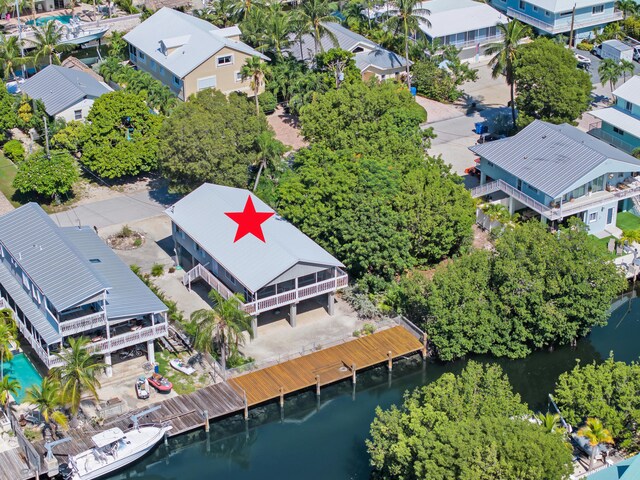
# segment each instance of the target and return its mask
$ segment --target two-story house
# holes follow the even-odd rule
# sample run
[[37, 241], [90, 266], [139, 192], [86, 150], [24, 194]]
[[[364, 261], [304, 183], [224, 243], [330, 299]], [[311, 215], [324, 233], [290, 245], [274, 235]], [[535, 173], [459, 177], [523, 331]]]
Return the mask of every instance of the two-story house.
[[469, 149], [479, 156], [479, 169], [481, 173], [481, 185], [471, 190], [472, 196], [476, 198], [491, 195], [493, 201], [503, 198], [511, 213], [527, 209], [540, 217], [544, 223], [550, 222], [555, 225], [571, 216], [576, 216], [584, 222], [591, 233], [598, 234], [604, 231], [616, 233], [617, 212], [631, 210], [638, 205], [640, 193], [640, 161], [610, 145], [568, 124], [556, 125], [537, 120], [512, 137], [473, 146]]
[[326, 22], [321, 24], [327, 33], [323, 34], [320, 40], [320, 45], [316, 45], [314, 36], [309, 33], [297, 38], [292, 34], [290, 38], [292, 43], [286, 50], [291, 55], [300, 61], [310, 62], [314, 59], [316, 54], [334, 48], [339, 48], [353, 53], [356, 66], [361, 72], [364, 81], [374, 78], [379, 80], [398, 79], [406, 72], [406, 60], [401, 56], [384, 48], [363, 36], [352, 31], [337, 23]]
[[491, 0], [491, 4], [511, 17], [531, 26], [540, 34], [547, 35], [569, 34], [573, 23], [574, 39], [591, 38], [594, 29], [600, 30], [609, 23], [621, 20], [624, 14], [615, 8], [616, 1], [612, 0]]
[[221, 29], [202, 19], [165, 7], [161, 9], [124, 36], [129, 45], [129, 60], [139, 69], [148, 73], [170, 88], [175, 95], [182, 100], [186, 100], [192, 94], [207, 88], [216, 88], [226, 94], [233, 92], [243, 92], [251, 96], [253, 92], [250, 79], [242, 79], [241, 70], [247, 59], [255, 55], [267, 61], [267, 57], [240, 41], [241, 30], [236, 26]]
[[97, 235], [91, 227], [58, 227], [37, 203], [30, 203], [0, 217], [0, 307], [12, 309], [19, 329], [47, 370], [62, 363], [56, 353], [67, 348], [69, 337], [87, 337], [92, 341], [87, 348], [93, 353], [104, 355], [104, 363], [108, 365], [107, 376], [111, 376], [112, 354], [122, 349], [139, 345], [142, 350], [146, 348], [149, 361], [154, 362], [154, 340], [168, 335], [167, 308]]
[[640, 148], [640, 76], [635, 75], [612, 93], [615, 98], [615, 105], [609, 107], [588, 112], [600, 120], [600, 121], [590, 126], [590, 134], [628, 153]]
[[[203, 280], [225, 298], [238, 293], [243, 299], [242, 308], [252, 316], [252, 334], [255, 339], [258, 331], [258, 318], [261, 313], [288, 307], [290, 325], [296, 326], [297, 305], [302, 301], [321, 298], [326, 300], [327, 312], [332, 315], [334, 311], [334, 298], [337, 290], [347, 286], [348, 278], [344, 271], [342, 263], [291, 224], [279, 216], [267, 205], [247, 190], [205, 183], [165, 211], [171, 219], [174, 244], [178, 262], [187, 271], [182, 282], [189, 286], [197, 280]], [[239, 224], [230, 217], [230, 213], [247, 211], [249, 199], [253, 205], [249, 210], [253, 209], [267, 219], [262, 222], [257, 233], [264, 238], [259, 238], [253, 234], [244, 235], [238, 238]]]

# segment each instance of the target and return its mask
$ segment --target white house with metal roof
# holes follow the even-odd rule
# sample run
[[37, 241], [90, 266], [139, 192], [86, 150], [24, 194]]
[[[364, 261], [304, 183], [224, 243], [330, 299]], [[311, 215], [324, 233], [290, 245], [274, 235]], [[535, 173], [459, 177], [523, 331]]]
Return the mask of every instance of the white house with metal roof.
[[[88, 347], [92, 353], [104, 355], [104, 362], [110, 366], [112, 352], [137, 345], [146, 346], [149, 361], [154, 362], [154, 340], [168, 335], [167, 308], [97, 235], [91, 227], [58, 227], [48, 215], [36, 203], [29, 203], [0, 217], [0, 306], [12, 309], [19, 329], [47, 369], [61, 364], [61, 359], [54, 354], [68, 346], [69, 337], [87, 337], [92, 341]], [[112, 374], [109, 366], [107, 374]]]
[[54, 65], [49, 65], [32, 77], [20, 84], [20, 91], [31, 98], [41, 100], [44, 104], [46, 112], [51, 116], [62, 118], [66, 121], [77, 120], [81, 121], [86, 118], [96, 98], [113, 91], [107, 84], [97, 79], [91, 74], [75, 69]]
[[543, 222], [559, 222], [571, 216], [577, 216], [585, 223], [592, 234], [619, 234], [616, 225], [617, 212], [640, 209], [640, 160], [568, 124], [556, 125], [536, 120], [515, 136], [470, 147], [480, 158], [478, 167], [481, 172], [481, 185], [471, 190], [472, 196], [479, 197], [490, 195], [495, 198], [502, 195], [506, 198], [510, 213], [526, 209], [539, 214]]
[[615, 104], [609, 107], [588, 112], [600, 120], [590, 126], [590, 134], [628, 153], [640, 148], [640, 76], [636, 75], [612, 92], [615, 98]]
[[247, 59], [254, 56], [269, 60], [266, 56], [240, 41], [241, 32], [237, 25], [221, 29], [206, 21], [170, 8], [164, 7], [125, 35], [124, 39], [129, 43], [129, 59], [137, 68], [150, 74], [167, 86], [181, 99], [185, 100], [192, 94], [207, 88], [216, 88], [226, 94], [233, 92], [243, 92], [249, 95], [253, 95], [249, 79], [243, 79], [240, 72]]
[[510, 19], [506, 16], [486, 3], [469, 0], [432, 0], [420, 3], [419, 7], [428, 10], [429, 14], [424, 16], [429, 22], [420, 22], [420, 29], [432, 43], [437, 40], [441, 45], [452, 45], [462, 50], [459, 55], [461, 59], [472, 59], [478, 62], [484, 55], [484, 49], [487, 44], [501, 41], [502, 35], [496, 25], [509, 23]]
[[[243, 309], [253, 317], [252, 327], [254, 338], [257, 333], [258, 314], [288, 306], [290, 324], [295, 327], [297, 304], [304, 300], [322, 296], [326, 297], [328, 313], [333, 314], [335, 292], [348, 285], [348, 276], [342, 269], [342, 263], [291, 224], [279, 216], [266, 204], [248, 190], [205, 183], [165, 211], [172, 221], [172, 229], [178, 263], [187, 271], [183, 279], [185, 286], [202, 279], [226, 298], [237, 292], [244, 298]], [[261, 225], [265, 242], [253, 235], [247, 235], [234, 242], [238, 226], [226, 213], [242, 211], [249, 197], [253, 201], [256, 212], [268, 212], [274, 214]]]
[[[325, 52], [333, 48], [339, 48], [353, 53], [356, 66], [361, 72], [364, 81], [374, 77], [379, 80], [396, 79], [406, 71], [406, 62], [405, 58], [384, 48], [363, 36], [356, 33], [337, 23], [325, 22], [321, 24], [330, 34], [322, 35], [320, 43]], [[310, 34], [305, 34], [298, 40], [292, 33], [291, 37], [292, 43], [286, 50], [290, 55], [301, 61], [307, 62], [312, 61], [320, 50], [316, 45], [314, 37]]]

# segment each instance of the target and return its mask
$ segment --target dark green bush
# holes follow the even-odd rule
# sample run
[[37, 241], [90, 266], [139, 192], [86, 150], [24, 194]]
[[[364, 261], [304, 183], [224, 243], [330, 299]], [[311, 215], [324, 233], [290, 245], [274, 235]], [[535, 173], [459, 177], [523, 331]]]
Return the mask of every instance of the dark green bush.
[[17, 140], [13, 139], [8, 141], [3, 147], [3, 151], [6, 157], [7, 157], [16, 164], [24, 160], [25, 156], [25, 151], [23, 146], [21, 142]]
[[258, 97], [259, 104], [262, 109], [263, 113], [270, 114], [274, 112], [277, 106], [277, 101], [275, 95], [268, 91], [266, 91], [261, 94]]

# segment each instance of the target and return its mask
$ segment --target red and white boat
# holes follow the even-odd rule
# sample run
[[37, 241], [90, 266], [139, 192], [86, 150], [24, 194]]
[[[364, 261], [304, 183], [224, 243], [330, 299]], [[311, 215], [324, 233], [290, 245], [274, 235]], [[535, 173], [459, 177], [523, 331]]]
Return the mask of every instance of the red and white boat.
[[159, 392], [165, 393], [169, 393], [172, 389], [172, 383], [160, 374], [158, 373], [153, 373], [151, 377], [148, 378], [148, 383]]

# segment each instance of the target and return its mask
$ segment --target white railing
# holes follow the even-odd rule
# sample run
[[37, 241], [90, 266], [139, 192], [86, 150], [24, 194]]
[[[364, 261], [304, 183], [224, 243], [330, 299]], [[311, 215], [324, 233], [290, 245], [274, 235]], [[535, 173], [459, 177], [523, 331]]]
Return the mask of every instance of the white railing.
[[5, 300], [4, 298], [0, 298], [0, 310], [5, 308], [11, 310], [14, 320], [20, 331], [25, 338], [29, 343], [31, 347], [38, 355], [41, 360], [48, 366], [49, 357], [47, 353], [43, 348], [39, 342], [33, 336], [24, 323], [22, 323], [18, 317], [15, 312]]
[[95, 354], [107, 353], [134, 345], [155, 338], [168, 335], [168, 325], [165, 321], [165, 323], [140, 329], [136, 331], [112, 337], [112, 338], [93, 343], [87, 346], [87, 350]]
[[88, 330], [105, 325], [107, 321], [104, 310], [100, 312], [94, 313], [73, 320], [61, 321], [60, 324], [61, 333], [65, 336]]
[[190, 287], [191, 283], [199, 279], [203, 280], [219, 293], [223, 298], [228, 299], [235, 294], [219, 280], [205, 267], [200, 264], [198, 264], [183, 276], [183, 284]]
[[481, 46], [487, 43], [491, 42], [495, 42], [500, 40], [505, 36], [501, 34], [494, 34], [496, 35], [487, 36], [471, 40], [467, 40], [460, 42], [455, 41], [442, 45], [452, 45], [458, 48], [462, 49], [471, 47], [475, 47], [477, 45]]
[[[511, 7], [506, 10], [508, 16], [517, 19], [551, 34], [556, 34], [570, 31], [571, 27], [571, 16], [564, 17], [560, 19], [556, 19], [550, 18], [548, 23], [535, 17], [526, 14]], [[581, 28], [584, 28], [620, 20], [623, 18], [623, 12], [615, 9], [613, 13], [604, 14], [599, 14], [593, 15], [589, 20], [582, 20], [578, 15], [574, 25], [574, 31]]]
[[[602, 130], [602, 128], [596, 127], [591, 129], [587, 132], [591, 135], [614, 146], [627, 153], [631, 153], [635, 149], [634, 145], [631, 144]], [[597, 125], [601, 122], [599, 122], [594, 125]]]

